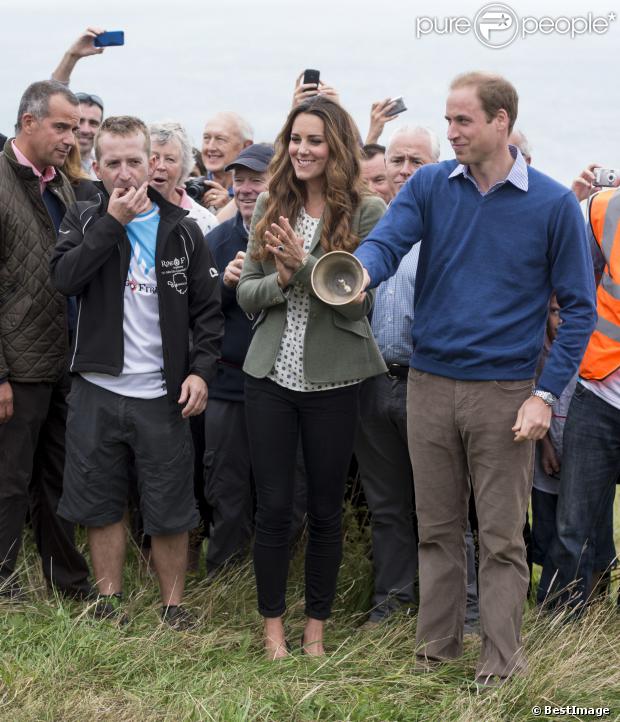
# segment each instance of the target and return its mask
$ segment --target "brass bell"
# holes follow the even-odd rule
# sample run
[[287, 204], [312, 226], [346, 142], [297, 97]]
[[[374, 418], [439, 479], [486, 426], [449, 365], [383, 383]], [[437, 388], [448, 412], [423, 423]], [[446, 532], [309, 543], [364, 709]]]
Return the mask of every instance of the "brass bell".
[[311, 278], [312, 289], [318, 298], [329, 305], [345, 305], [354, 300], [362, 291], [364, 279], [362, 264], [356, 257], [346, 251], [334, 251], [324, 255], [318, 259], [312, 271]]

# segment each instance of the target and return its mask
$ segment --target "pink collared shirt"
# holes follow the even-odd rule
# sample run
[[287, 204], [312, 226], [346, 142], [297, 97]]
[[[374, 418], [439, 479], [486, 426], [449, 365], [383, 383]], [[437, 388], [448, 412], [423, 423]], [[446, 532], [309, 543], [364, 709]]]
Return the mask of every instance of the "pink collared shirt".
[[16, 145], [14, 139], [12, 142], [12, 146], [16, 159], [22, 165], [31, 168], [34, 173], [39, 179], [40, 189], [42, 195], [45, 190], [48, 182], [50, 182], [56, 175], [56, 169], [52, 166], [46, 166], [42, 174], [34, 165], [19, 149]]
[[185, 188], [180, 187], [175, 188], [176, 193], [180, 196], [179, 203], [180, 207], [186, 210], [192, 210], [193, 207], [192, 200], [187, 193]]

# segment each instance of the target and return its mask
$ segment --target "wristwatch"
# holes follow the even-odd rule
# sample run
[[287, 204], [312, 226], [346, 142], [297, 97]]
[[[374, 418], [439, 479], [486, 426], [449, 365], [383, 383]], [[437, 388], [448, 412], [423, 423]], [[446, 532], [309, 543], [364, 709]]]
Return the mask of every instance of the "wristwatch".
[[551, 407], [558, 401], [558, 398], [551, 393], [547, 391], [540, 389], [534, 389], [532, 392], [532, 396], [539, 397], [546, 404]]

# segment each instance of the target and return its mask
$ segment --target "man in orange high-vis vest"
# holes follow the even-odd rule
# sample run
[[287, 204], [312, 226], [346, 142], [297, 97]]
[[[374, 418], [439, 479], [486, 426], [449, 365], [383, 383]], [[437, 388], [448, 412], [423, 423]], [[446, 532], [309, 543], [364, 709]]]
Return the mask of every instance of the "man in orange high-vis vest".
[[[579, 380], [568, 412], [563, 438], [564, 450], [554, 538], [544, 565], [538, 592], [538, 603], [552, 603], [556, 606], [565, 602], [578, 611], [583, 609], [593, 585], [593, 575], [613, 563], [615, 556], [612, 528], [610, 522], [616, 481], [620, 473], [620, 190], [601, 190], [589, 203], [588, 226], [598, 284], [597, 295], [598, 322], [587, 347], [579, 372]], [[592, 166], [572, 185], [577, 195], [593, 180]]]

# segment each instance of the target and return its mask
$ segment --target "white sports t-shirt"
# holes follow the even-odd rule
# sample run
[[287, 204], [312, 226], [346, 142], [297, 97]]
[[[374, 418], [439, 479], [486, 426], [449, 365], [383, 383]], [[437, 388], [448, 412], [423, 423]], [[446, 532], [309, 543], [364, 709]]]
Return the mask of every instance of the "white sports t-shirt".
[[97, 385], [124, 396], [147, 399], [157, 398], [167, 394], [163, 368], [163, 357], [159, 313], [157, 280], [155, 270], [156, 239], [159, 222], [159, 208], [154, 203], [150, 210], [137, 216], [125, 227], [132, 249], [124, 296], [124, 317], [123, 324], [124, 346], [124, 364], [120, 376], [98, 373], [82, 373], [85, 379]]

